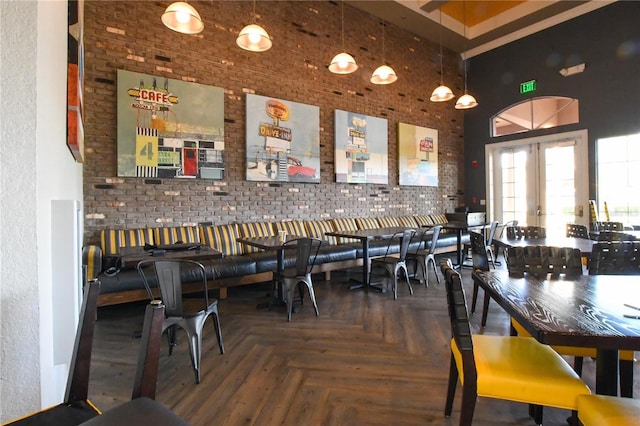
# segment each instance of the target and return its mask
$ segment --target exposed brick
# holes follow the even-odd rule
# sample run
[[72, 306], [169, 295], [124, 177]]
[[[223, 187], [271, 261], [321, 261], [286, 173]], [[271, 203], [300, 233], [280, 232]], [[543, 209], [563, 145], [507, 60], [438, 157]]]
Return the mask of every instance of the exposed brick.
[[[198, 10], [205, 23], [205, 30], [198, 36], [182, 35], [166, 29], [159, 20], [166, 5], [161, 2], [101, 1], [85, 2], [85, 151], [84, 178], [85, 242], [97, 242], [99, 230], [108, 227], [152, 227], [209, 221], [216, 223], [287, 219], [327, 219], [333, 217], [426, 214], [453, 210], [458, 204], [457, 192], [463, 181], [463, 112], [454, 109], [453, 101], [437, 105], [428, 101], [431, 92], [440, 82], [439, 45], [387, 23], [385, 30], [385, 59], [399, 74], [399, 80], [391, 86], [374, 86], [369, 81], [370, 74], [382, 61], [380, 19], [344, 3], [344, 49], [354, 55], [360, 67], [354, 74], [343, 76], [331, 74], [327, 69], [329, 61], [341, 48], [341, 3], [329, 1], [259, 1], [259, 21], [273, 38], [273, 49], [263, 53], [246, 52], [237, 47], [235, 39], [239, 30], [253, 19], [253, 2], [193, 1], [189, 3]], [[117, 177], [117, 68], [225, 88], [225, 181], [160, 179], [153, 185], [144, 183], [152, 180]], [[275, 186], [245, 180], [245, 96], [248, 92], [320, 106], [320, 184], [283, 183]], [[335, 183], [334, 109], [387, 118], [388, 122], [388, 146], [389, 184], [385, 186]], [[399, 122], [437, 129], [439, 138], [439, 187], [398, 186], [397, 126]], [[444, 49], [444, 81], [458, 94], [462, 92], [459, 55]]]

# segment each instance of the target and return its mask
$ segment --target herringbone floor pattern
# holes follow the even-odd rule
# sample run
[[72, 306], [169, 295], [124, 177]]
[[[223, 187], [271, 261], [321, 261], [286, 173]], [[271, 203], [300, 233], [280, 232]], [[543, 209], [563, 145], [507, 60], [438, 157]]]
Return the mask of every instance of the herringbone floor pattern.
[[[413, 281], [414, 295], [410, 295], [406, 285], [400, 285], [398, 301], [388, 293], [348, 291], [348, 273], [333, 273], [332, 281], [323, 281], [321, 275], [313, 278], [320, 314], [317, 318], [308, 299], [288, 324], [284, 309], [256, 310], [256, 303], [262, 300], [269, 287], [265, 285], [230, 289], [228, 298], [219, 305], [226, 353], [219, 355], [212, 323], [206, 325], [203, 345], [201, 385], [195, 384], [186, 344], [183, 340], [170, 358], [162, 348], [157, 399], [196, 426], [232, 425], [458, 425], [459, 398], [455, 403], [453, 417], [447, 420], [443, 414], [449, 363], [449, 328], [444, 287], [436, 285], [433, 275], [428, 289]], [[139, 342], [131, 334], [140, 329], [145, 303], [100, 309], [93, 354], [90, 398], [104, 411], [130, 398]], [[481, 399], [477, 404], [474, 425], [532, 425], [526, 405]], [[473, 316], [474, 331], [508, 335], [508, 318], [494, 302], [485, 331], [478, 328], [480, 311]], [[567, 411], [545, 408], [545, 425], [566, 425]], [[594, 362], [585, 360], [584, 379], [592, 386]], [[463, 269], [469, 306], [471, 294], [470, 270]]]

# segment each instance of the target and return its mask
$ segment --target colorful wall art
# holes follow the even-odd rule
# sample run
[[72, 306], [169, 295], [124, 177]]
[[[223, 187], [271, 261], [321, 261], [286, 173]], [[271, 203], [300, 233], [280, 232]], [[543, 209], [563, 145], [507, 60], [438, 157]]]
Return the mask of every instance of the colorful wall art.
[[84, 113], [83, 102], [84, 74], [84, 56], [83, 33], [84, 9], [84, 0], [68, 0], [68, 50], [67, 73], [67, 145], [76, 161], [80, 163], [84, 162], [84, 136], [83, 117]]
[[399, 179], [399, 185], [416, 186], [438, 186], [438, 134], [437, 130], [398, 122]]
[[224, 179], [224, 90], [221, 88], [122, 70], [118, 70], [118, 141], [118, 177], [186, 178]]
[[335, 160], [336, 182], [386, 184], [388, 183], [388, 133], [387, 120], [379, 118], [356, 113], [339, 110], [335, 110]]
[[251, 94], [246, 96], [246, 140], [247, 146], [246, 177], [248, 181], [274, 181], [320, 183], [319, 107], [300, 103]]

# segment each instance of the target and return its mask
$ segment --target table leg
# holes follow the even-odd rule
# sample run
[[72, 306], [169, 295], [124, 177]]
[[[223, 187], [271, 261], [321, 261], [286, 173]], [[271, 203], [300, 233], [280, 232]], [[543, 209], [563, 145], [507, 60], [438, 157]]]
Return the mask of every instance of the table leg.
[[368, 253], [369, 249], [369, 244], [368, 239], [362, 239], [363, 255], [362, 279], [362, 283], [357, 283], [350, 286], [348, 290], [353, 290], [362, 288], [369, 285], [369, 257]]
[[257, 305], [257, 308], [260, 309], [266, 308], [286, 306], [286, 302], [284, 301], [283, 286], [280, 280], [281, 273], [284, 271], [284, 248], [277, 249], [277, 265], [276, 270], [274, 273], [272, 284], [272, 290], [269, 296], [269, 301]]
[[455, 265], [455, 269], [458, 269], [462, 267], [463, 263], [463, 259], [462, 240], [462, 229], [458, 228], [457, 230], [456, 228], [457, 254], [457, 265]]
[[596, 392], [597, 394], [618, 396], [618, 350], [611, 350], [597, 349], [596, 368]]

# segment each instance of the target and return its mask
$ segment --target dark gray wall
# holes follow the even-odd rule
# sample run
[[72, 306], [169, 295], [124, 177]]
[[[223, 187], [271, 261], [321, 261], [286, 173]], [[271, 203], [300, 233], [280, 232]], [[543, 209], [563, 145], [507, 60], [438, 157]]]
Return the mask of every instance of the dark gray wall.
[[[589, 145], [589, 183], [590, 198], [595, 198], [594, 145], [596, 139], [640, 132], [640, 1], [620, 1], [596, 10], [567, 22], [470, 59], [467, 64], [469, 91], [480, 102], [478, 107], [465, 113], [465, 203], [473, 210], [483, 210], [479, 200], [486, 198], [484, 149], [486, 144], [582, 129], [588, 129]], [[527, 99], [547, 95], [572, 97], [579, 100], [580, 123], [507, 137], [490, 138], [490, 117], [510, 105]], [[585, 62], [587, 67], [582, 74], [564, 77], [558, 72], [562, 68]], [[520, 95], [519, 84], [532, 79], [537, 79], [537, 90], [530, 94]], [[478, 168], [470, 167], [473, 160], [478, 160]], [[474, 197], [478, 200], [475, 205], [472, 201]]]

